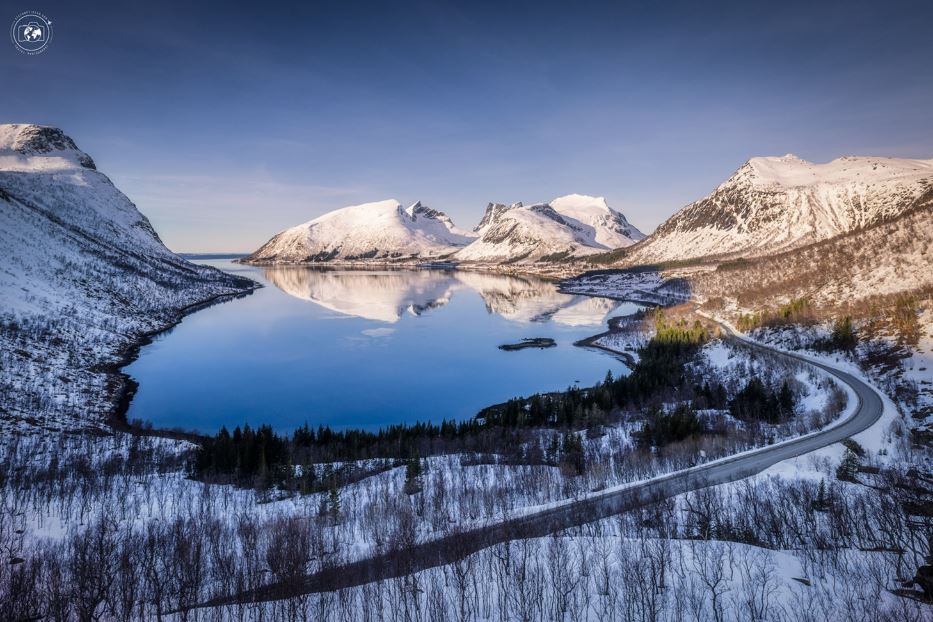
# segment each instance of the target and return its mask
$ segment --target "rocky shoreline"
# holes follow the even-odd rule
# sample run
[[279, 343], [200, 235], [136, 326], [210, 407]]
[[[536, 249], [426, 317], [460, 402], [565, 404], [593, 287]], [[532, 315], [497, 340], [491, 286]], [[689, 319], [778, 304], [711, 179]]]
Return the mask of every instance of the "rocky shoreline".
[[217, 294], [205, 300], [188, 305], [177, 310], [171, 321], [161, 328], [143, 333], [119, 352], [119, 359], [100, 368], [108, 375], [107, 385], [113, 389], [109, 397], [112, 404], [110, 415], [105, 423], [115, 431], [139, 435], [193, 441], [202, 439], [203, 435], [188, 431], [150, 427], [144, 423], [127, 421], [126, 416], [133, 398], [138, 390], [138, 382], [122, 370], [137, 360], [143, 347], [152, 343], [155, 338], [174, 329], [185, 317], [213, 306], [251, 295], [264, 286], [244, 277], [236, 277], [244, 286], [243, 291]]

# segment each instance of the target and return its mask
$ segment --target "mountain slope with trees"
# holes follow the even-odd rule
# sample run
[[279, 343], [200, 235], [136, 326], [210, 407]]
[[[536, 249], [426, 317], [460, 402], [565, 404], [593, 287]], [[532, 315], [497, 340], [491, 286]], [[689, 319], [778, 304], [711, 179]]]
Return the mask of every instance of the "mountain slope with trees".
[[117, 370], [148, 335], [169, 327], [191, 308], [215, 299], [250, 291], [253, 282], [188, 262], [167, 249], [146, 219], [62, 130], [36, 125], [1, 125], [0, 132], [0, 297], [3, 301], [0, 319], [0, 424], [6, 430], [35, 428], [74, 429], [101, 426], [118, 409], [130, 384]]

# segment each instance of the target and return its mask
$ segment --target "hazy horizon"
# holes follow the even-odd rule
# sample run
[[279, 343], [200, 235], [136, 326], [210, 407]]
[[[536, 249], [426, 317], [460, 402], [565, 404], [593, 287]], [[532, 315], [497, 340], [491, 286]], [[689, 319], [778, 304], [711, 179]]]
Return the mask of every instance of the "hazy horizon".
[[[709, 193], [751, 156], [792, 154], [822, 163], [844, 155], [933, 158], [933, 45], [926, 31], [933, 9], [921, 2], [785, 3], [774, 5], [666, 3], [662, 6], [547, 2], [509, 4], [414, 2], [396, 6], [319, 2], [302, 6], [268, 3], [253, 8], [216, 3], [132, 6], [51, 2], [38, 7], [54, 21], [54, 37], [45, 53], [26, 57], [7, 44], [0, 65], [8, 88], [0, 105], [0, 120], [60, 126], [146, 214], [168, 246], [178, 252], [249, 252], [276, 232], [343, 206], [393, 198], [406, 205], [418, 200], [448, 213], [461, 228], [472, 228], [488, 202], [542, 202], [571, 192], [602, 196], [646, 234], [683, 206]], [[12, 7], [8, 19], [33, 6]]]

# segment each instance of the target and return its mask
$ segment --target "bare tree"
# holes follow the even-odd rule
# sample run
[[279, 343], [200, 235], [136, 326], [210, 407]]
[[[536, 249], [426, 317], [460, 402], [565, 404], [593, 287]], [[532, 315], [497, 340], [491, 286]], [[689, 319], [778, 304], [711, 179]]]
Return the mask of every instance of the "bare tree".
[[106, 519], [100, 519], [83, 531], [76, 534], [70, 540], [69, 560], [72, 596], [77, 617], [82, 622], [91, 622], [100, 618], [98, 610], [108, 597], [108, 593], [116, 575], [117, 551], [114, 535], [116, 526]]

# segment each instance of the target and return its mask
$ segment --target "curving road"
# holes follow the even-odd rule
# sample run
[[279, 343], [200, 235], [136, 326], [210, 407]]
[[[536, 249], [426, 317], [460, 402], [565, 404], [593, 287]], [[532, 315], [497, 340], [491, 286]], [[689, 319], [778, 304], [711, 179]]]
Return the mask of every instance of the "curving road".
[[848, 417], [829, 428], [773, 445], [753, 450], [619, 488], [611, 489], [583, 498], [490, 525], [456, 533], [363, 560], [327, 569], [286, 584], [273, 584], [250, 593], [220, 598], [204, 604], [210, 606], [236, 602], [256, 602], [274, 600], [302, 594], [330, 591], [398, 577], [414, 572], [454, 562], [487, 547], [513, 539], [538, 537], [615, 515], [658, 500], [710, 486], [736, 481], [753, 475], [781, 461], [796, 457], [837, 442], [867, 429], [880, 418], [883, 408], [881, 397], [872, 387], [848, 373], [798, 355], [777, 350], [737, 336], [730, 327], [720, 324], [729, 338], [740, 341], [749, 347], [797, 360], [822, 369], [853, 390], [857, 398], [856, 408]]

